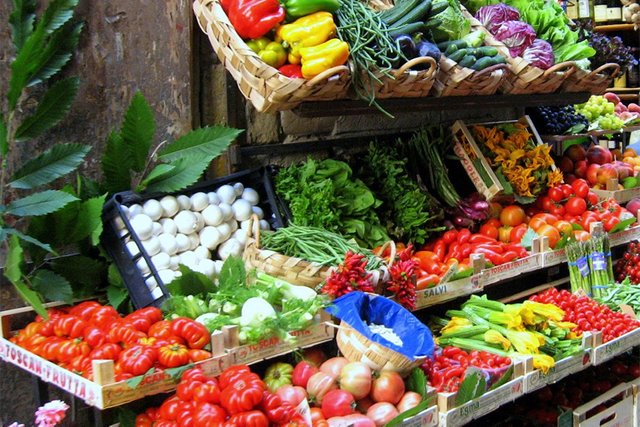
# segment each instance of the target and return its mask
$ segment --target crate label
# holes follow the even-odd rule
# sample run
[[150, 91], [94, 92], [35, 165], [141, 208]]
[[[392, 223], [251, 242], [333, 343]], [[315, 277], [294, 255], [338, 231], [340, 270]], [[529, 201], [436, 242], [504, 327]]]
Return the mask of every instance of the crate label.
[[434, 427], [438, 425], [438, 410], [437, 406], [432, 406], [419, 413], [414, 416], [403, 421], [401, 425], [407, 427]]
[[483, 271], [483, 286], [508, 279], [512, 279], [521, 274], [533, 271], [540, 267], [540, 258], [538, 254], [536, 254], [508, 263], [496, 266]]
[[640, 345], [640, 328], [638, 328], [621, 336], [607, 343], [597, 346], [593, 350], [593, 364], [598, 365], [630, 349], [635, 346]]
[[236, 364], [246, 364], [267, 358], [273, 357], [283, 353], [289, 352], [298, 347], [303, 347], [333, 339], [334, 329], [325, 323], [322, 323], [303, 330], [290, 332], [296, 339], [293, 343], [286, 343], [276, 337], [266, 339], [254, 344], [243, 345], [229, 350]]
[[582, 370], [591, 365], [590, 350], [583, 353], [571, 356], [556, 362], [554, 366], [545, 374], [539, 370], [535, 370], [525, 376], [524, 383], [524, 392], [527, 393], [537, 390], [549, 384], [553, 384], [566, 377]]
[[471, 277], [462, 279], [452, 282], [443, 283], [417, 292], [416, 296], [417, 298], [416, 305], [418, 309], [436, 304], [462, 296], [469, 295], [482, 289], [479, 282], [479, 278], [473, 276]]
[[1, 354], [4, 360], [38, 376], [42, 380], [52, 384], [70, 393], [86, 402], [87, 404], [100, 407], [102, 404], [101, 394], [99, 390], [100, 386], [88, 380], [38, 356], [4, 339], [0, 339], [2, 343]]
[[445, 413], [441, 413], [440, 422], [443, 425], [461, 425], [467, 423], [488, 413], [507, 403], [511, 402], [523, 394], [523, 377], [519, 377], [511, 381], [496, 389], [486, 393], [478, 398], [464, 404]]
[[567, 261], [566, 253], [565, 249], [561, 249], [557, 250], [553, 250], [547, 251], [541, 253], [542, 263], [542, 267], [547, 267], [556, 265], [561, 264]]
[[640, 239], [640, 226], [637, 226], [615, 233], [609, 235], [610, 241], [610, 246], [617, 246], [625, 244], [630, 242], [634, 240]]

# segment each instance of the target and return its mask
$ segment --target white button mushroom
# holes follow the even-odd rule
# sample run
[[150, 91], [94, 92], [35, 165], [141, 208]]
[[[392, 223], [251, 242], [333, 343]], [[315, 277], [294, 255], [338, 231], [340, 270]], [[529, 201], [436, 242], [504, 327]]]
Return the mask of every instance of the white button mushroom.
[[161, 248], [161, 252], [165, 253], [170, 256], [175, 254], [178, 250], [178, 247], [175, 236], [168, 233], [163, 233], [158, 236]]
[[259, 221], [260, 229], [263, 230], [270, 230], [270, 224], [265, 220], [263, 219]]
[[207, 195], [203, 192], [198, 192], [193, 194], [190, 198], [191, 202], [191, 209], [194, 211], [199, 212], [205, 209], [209, 204], [209, 200]]
[[191, 208], [191, 200], [189, 196], [183, 195], [179, 195], [176, 199], [178, 203], [180, 210], [190, 210]]
[[174, 219], [176, 225], [179, 232], [187, 235], [196, 231], [197, 225], [197, 218], [192, 211], [183, 210], [176, 215]]
[[239, 222], [235, 220], [229, 220], [231, 221], [227, 221], [227, 223], [230, 227], [232, 233], [236, 231], [239, 227]]
[[163, 216], [168, 218], [172, 217], [179, 211], [180, 207], [176, 197], [170, 195], [166, 195], [160, 200], [160, 204], [162, 208]]
[[151, 260], [156, 270], [163, 270], [169, 268], [170, 268], [170, 256], [163, 252], [161, 252], [151, 257]]
[[234, 218], [238, 221], [242, 221], [246, 220], [250, 218], [252, 213], [252, 208], [251, 204], [247, 201], [243, 199], [238, 199], [233, 203], [232, 207], [234, 214]]
[[220, 199], [222, 203], [230, 204], [234, 203], [233, 202], [236, 198], [236, 196], [234, 188], [230, 185], [223, 185], [216, 190], [216, 193]]
[[200, 261], [211, 258], [211, 254], [208, 248], [204, 246], [200, 245], [198, 247], [194, 249], [194, 252]]
[[223, 217], [223, 221], [226, 221], [225, 222], [234, 218], [234, 213], [233, 209], [231, 205], [226, 203], [222, 203], [218, 206], [221, 210]]
[[142, 206], [138, 204], [134, 204], [128, 207], [129, 211], [130, 218], [134, 218], [136, 216], [144, 213], [143, 210]]
[[203, 216], [201, 212], [194, 212], [194, 214], [196, 218], [196, 227], [195, 232], [199, 232], [205, 225], [205, 221]]
[[170, 257], [170, 268], [173, 270], [177, 270], [179, 267], [180, 261], [180, 257], [179, 255], [175, 255]]
[[175, 236], [178, 232], [176, 223], [175, 222], [172, 218], [163, 218], [159, 221], [163, 228], [163, 233], [169, 234]]
[[199, 260], [194, 252], [189, 250], [181, 254], [180, 255], [180, 264], [182, 264], [192, 269], [196, 266], [197, 266]]
[[263, 209], [258, 206], [252, 206], [252, 213], [256, 215], [258, 218], [260, 220], [264, 218], [264, 213]]
[[159, 201], [155, 199], [150, 199], [145, 201], [143, 205], [143, 210], [144, 214], [150, 217], [154, 221], [159, 220], [162, 216], [163, 210], [161, 205]]
[[213, 276], [215, 269], [215, 262], [209, 259], [204, 259], [199, 262], [199, 263], [195, 271], [197, 271], [209, 277]]
[[175, 276], [175, 272], [169, 269], [158, 270], [158, 275], [161, 281], [165, 284], [167, 284], [174, 280]]
[[234, 192], [235, 190], [235, 195], [236, 197], [240, 197], [243, 193], [244, 189], [245, 188], [243, 184], [239, 182], [233, 184]]
[[206, 226], [201, 230], [199, 234], [200, 242], [203, 246], [213, 251], [223, 240], [220, 231], [216, 227], [210, 226]]
[[151, 276], [145, 280], [145, 283], [150, 291], [153, 291], [157, 286], [158, 288], [158, 284], [154, 276]]
[[246, 200], [253, 205], [257, 205], [259, 202], [259, 195], [257, 191], [251, 188], [245, 188], [242, 194], [242, 199]]
[[229, 224], [225, 222], [216, 227], [220, 234], [221, 235], [220, 242], [223, 242], [227, 240], [231, 235], [231, 228]]
[[163, 229], [162, 225], [158, 222], [153, 222], [152, 227], [152, 235], [157, 236], [163, 232]]
[[222, 260], [215, 260], [214, 263], [214, 276], [218, 276], [221, 271], [222, 267], [224, 263]]
[[153, 233], [153, 222], [150, 217], [144, 214], [139, 214], [131, 219], [131, 226], [133, 230], [136, 234], [141, 240], [145, 240], [151, 237]]
[[212, 192], [208, 192], [207, 195], [209, 202], [210, 205], [217, 205], [220, 203], [220, 199], [217, 194], [218, 193]]
[[238, 241], [243, 245], [245, 245], [247, 240], [247, 231], [242, 229], [239, 229], [232, 233], [232, 238], [236, 239]]
[[221, 210], [218, 205], [210, 205], [202, 211], [203, 218], [206, 225], [211, 226], [216, 226], [220, 224], [223, 219], [223, 215]]
[[220, 259], [224, 261], [231, 255], [236, 256], [242, 256], [243, 246], [236, 240], [232, 238], [221, 244], [218, 248], [217, 253]]
[[155, 287], [151, 292], [151, 294], [154, 299], [158, 299], [162, 297], [164, 294], [161, 287], [160, 289], [159, 285], [158, 287]]
[[160, 252], [161, 248], [160, 242], [158, 238], [159, 237], [153, 236], [147, 240], [143, 240], [142, 243], [143, 247], [149, 256], [151, 256], [155, 255]]
[[133, 241], [130, 241], [125, 244], [126, 248], [132, 257], [138, 255], [140, 252], [138, 245]]
[[183, 252], [189, 250], [191, 242], [187, 235], [181, 233], [177, 233], [175, 237], [178, 252]]
[[240, 228], [244, 230], [248, 231], [252, 223], [252, 221], [250, 220], [240, 221]]
[[186, 236], [190, 239], [190, 250], [194, 250], [196, 248], [200, 245], [200, 241], [199, 237], [197, 233], [193, 233]]
[[129, 207], [122, 205], [120, 206], [122, 215], [123, 215], [128, 219], [130, 219], [132, 216]]
[[143, 275], [149, 274], [151, 272], [150, 271], [149, 267], [144, 258], [140, 258], [136, 263], [137, 268], [138, 268]]

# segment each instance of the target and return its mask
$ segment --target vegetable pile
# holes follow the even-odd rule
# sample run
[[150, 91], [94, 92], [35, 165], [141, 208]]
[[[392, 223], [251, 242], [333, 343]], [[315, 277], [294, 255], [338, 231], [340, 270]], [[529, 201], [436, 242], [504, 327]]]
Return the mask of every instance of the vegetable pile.
[[151, 368], [160, 369], [173, 368], [211, 358], [211, 353], [204, 349], [210, 342], [210, 335], [204, 326], [190, 319], [178, 318], [170, 321], [162, 320], [162, 313], [159, 308], [149, 307], [137, 310], [123, 317], [112, 307], [102, 305], [94, 301], [87, 301], [68, 308], [48, 309], [49, 320], [44, 320], [39, 317], [9, 339], [14, 343], [62, 367], [89, 379], [93, 379], [92, 360], [115, 360], [115, 381], [124, 380], [147, 373]]
[[311, 325], [318, 310], [328, 305], [329, 301], [322, 296], [317, 295], [313, 289], [303, 286], [297, 286], [257, 271], [255, 277], [247, 274], [242, 260], [231, 256], [223, 265], [217, 286], [213, 287], [200, 281], [195, 273], [185, 273], [178, 281], [171, 284], [171, 297], [165, 302], [163, 307], [170, 318], [183, 317], [194, 319], [205, 327], [210, 333], [226, 325], [239, 325], [239, 339], [241, 344], [256, 342], [269, 337], [276, 336], [287, 342], [292, 342], [296, 339], [288, 332], [304, 329]]
[[637, 241], [632, 241], [628, 246], [622, 255], [622, 257], [615, 263], [615, 278], [618, 282], [622, 282], [626, 280], [630, 281], [634, 285], [638, 285], [640, 282], [640, 243]]

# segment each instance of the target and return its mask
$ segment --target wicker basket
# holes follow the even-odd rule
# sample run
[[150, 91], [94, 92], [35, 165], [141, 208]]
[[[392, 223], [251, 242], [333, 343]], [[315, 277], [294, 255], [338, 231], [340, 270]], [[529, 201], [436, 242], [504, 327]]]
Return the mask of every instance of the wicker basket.
[[199, 25], [203, 32], [206, 33], [213, 48], [222, 63], [236, 81], [241, 92], [259, 112], [272, 112], [292, 109], [304, 101], [334, 100], [347, 97], [347, 90], [350, 83], [349, 70], [347, 66], [334, 67], [309, 80], [286, 77], [276, 69], [266, 64], [256, 53], [251, 50], [237, 33], [217, 0], [194, 0], [193, 9]]
[[502, 82], [499, 91], [506, 94], [552, 93], [558, 91], [561, 87], [564, 81], [576, 72], [577, 68], [574, 61], [568, 61], [556, 64], [546, 70], [534, 66], [522, 57], [511, 57], [508, 47], [496, 39], [491, 33], [474, 18], [468, 15], [485, 33], [485, 45], [497, 48], [499, 53], [505, 57], [509, 66], [509, 71]]
[[[270, 250], [262, 249], [260, 245], [260, 229], [257, 221], [254, 217], [248, 228], [248, 235], [243, 256], [247, 268], [255, 268], [268, 274], [282, 279], [292, 284], [306, 286], [314, 289], [323, 282], [331, 275], [333, 267], [289, 256]], [[382, 293], [384, 283], [389, 280], [388, 266], [375, 271], [368, 271], [372, 274], [371, 281], [374, 285], [376, 293]], [[395, 246], [391, 241], [392, 247], [392, 255], [389, 259], [395, 259]]]
[[378, 343], [372, 341], [343, 321], [338, 325], [338, 331], [336, 337], [337, 345], [342, 355], [351, 362], [361, 362], [366, 364], [372, 369], [376, 371], [387, 370], [393, 370], [404, 376], [408, 375], [412, 369], [420, 365], [427, 358], [425, 357], [412, 360], [393, 350]]
[[[438, 68], [437, 62], [431, 57], [422, 56], [414, 58], [408, 61], [400, 68], [391, 72], [393, 79], [383, 75], [378, 76], [380, 82], [374, 82], [375, 94], [375, 99], [421, 97], [428, 96], [435, 81], [436, 72]], [[427, 64], [428, 68], [424, 70], [412, 70], [411, 68], [420, 64]]]
[[495, 94], [501, 85], [506, 74], [507, 64], [499, 64], [485, 68], [484, 70], [476, 71], [465, 67], [461, 67], [456, 63], [443, 55], [440, 60], [440, 67], [433, 88], [435, 95], [443, 97], [448, 96], [483, 95], [490, 95]]
[[594, 95], [599, 95], [605, 93], [607, 89], [612, 86], [614, 80], [620, 72], [620, 68], [619, 64], [613, 63], [608, 63], [590, 72], [579, 69], [564, 82], [561, 89], [566, 92], [588, 92]]

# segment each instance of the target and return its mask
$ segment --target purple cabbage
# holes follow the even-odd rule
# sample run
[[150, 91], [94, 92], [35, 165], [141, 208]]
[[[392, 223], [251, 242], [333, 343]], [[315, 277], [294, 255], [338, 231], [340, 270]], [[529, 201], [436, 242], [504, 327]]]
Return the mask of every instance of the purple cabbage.
[[475, 14], [475, 18], [479, 20], [485, 28], [486, 28], [493, 34], [501, 24], [507, 21], [518, 21], [520, 18], [520, 14], [518, 10], [503, 3], [499, 3], [494, 5], [489, 5], [481, 7]]
[[536, 38], [536, 33], [532, 26], [522, 21], [505, 21], [497, 28], [494, 34], [495, 38], [507, 46], [512, 57], [521, 56], [524, 51], [531, 45]]
[[535, 39], [531, 45], [523, 51], [522, 57], [532, 65], [541, 69], [545, 70], [554, 65], [555, 61], [554, 53], [551, 44], [544, 40], [540, 39]]

